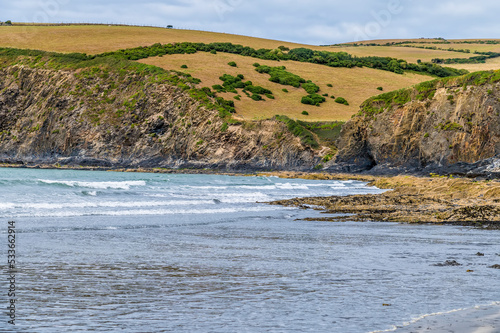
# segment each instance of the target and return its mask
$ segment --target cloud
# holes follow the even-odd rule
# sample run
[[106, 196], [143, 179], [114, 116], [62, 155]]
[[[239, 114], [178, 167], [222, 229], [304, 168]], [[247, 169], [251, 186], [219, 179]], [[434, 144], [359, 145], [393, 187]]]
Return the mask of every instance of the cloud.
[[473, 2], [461, 0], [446, 0], [438, 2], [434, 0], [388, 0], [380, 1], [358, 0], [345, 1], [335, 0], [325, 1], [321, 0], [255, 0], [251, 1], [237, 0], [148, 0], [143, 2], [127, 0], [109, 0], [105, 2], [94, 0], [25, 0], [4, 2], [0, 20], [39, 22], [76, 22], [117, 23], [164, 26], [171, 24], [175, 27], [232, 33], [310, 44], [328, 44], [351, 41], [358, 39], [407, 38], [418, 37], [471, 38], [487, 37], [492, 38], [499, 27], [497, 23], [497, 14], [500, 9], [500, 2], [488, 0]]

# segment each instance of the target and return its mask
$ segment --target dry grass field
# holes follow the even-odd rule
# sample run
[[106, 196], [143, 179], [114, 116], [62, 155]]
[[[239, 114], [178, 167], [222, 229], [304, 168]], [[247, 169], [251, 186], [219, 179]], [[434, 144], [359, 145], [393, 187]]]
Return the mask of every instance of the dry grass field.
[[[372, 96], [381, 93], [376, 87], [382, 86], [387, 91], [403, 88], [430, 79], [429, 76], [410, 74], [401, 75], [390, 72], [365, 68], [332, 68], [320, 65], [290, 61], [269, 61], [236, 55], [220, 53], [214, 54], [200, 52], [195, 54], [185, 55], [173, 55], [144, 59], [139, 62], [153, 65], [167, 69], [174, 69], [184, 71], [202, 80], [200, 86], [210, 86], [223, 83], [218, 78], [224, 74], [234, 75], [242, 74], [255, 85], [259, 85], [272, 91], [275, 96], [274, 100], [265, 98], [267, 101], [254, 101], [241, 92], [241, 101], [235, 100], [237, 116], [246, 119], [268, 118], [277, 114], [286, 115], [291, 118], [312, 121], [339, 120], [346, 120], [359, 110], [359, 106], [363, 101]], [[256, 72], [253, 65], [257, 61], [260, 65], [279, 66], [286, 66], [287, 70], [317, 84], [321, 89], [319, 94], [327, 93], [331, 96], [346, 98], [351, 105], [347, 106], [336, 103], [329, 97], [320, 107], [301, 104], [300, 99], [307, 94], [304, 89], [281, 85], [269, 81], [269, 75]], [[237, 95], [230, 93], [220, 94], [227, 99], [232, 99]], [[231, 61], [237, 62], [237, 68], [227, 65]], [[302, 111], [307, 111], [309, 116], [300, 115]], [[189, 69], [180, 69], [181, 65], [187, 65]], [[288, 93], [282, 92], [283, 87], [287, 89]], [[334, 87], [327, 87], [329, 83]]]
[[389, 46], [358, 46], [354, 47], [336, 46], [332, 46], [328, 51], [339, 52], [346, 52], [359, 57], [366, 56], [392, 57], [405, 60], [412, 63], [416, 63], [418, 59], [424, 62], [429, 62], [435, 58], [467, 58], [473, 55], [471, 55], [464, 53], [436, 50], [431, 50], [407, 47]]
[[[447, 40], [451, 43], [435, 43], [442, 41], [437, 39], [395, 39], [391, 40], [376, 40], [360, 42], [356, 44], [378, 44], [382, 45], [387, 43], [411, 41], [419, 44], [410, 44], [411, 46], [428, 47], [435, 47], [444, 50], [433, 50], [410, 47], [378, 46], [360, 46], [356, 47], [336, 46], [330, 48], [341, 50], [356, 55], [362, 56], [369, 55], [389, 56], [404, 59], [410, 62], [414, 62], [418, 59], [425, 61], [429, 61], [435, 58], [467, 58], [478, 55], [473, 53], [474, 51], [483, 52], [495, 52], [500, 53], [500, 44], [489, 44], [473, 43], [482, 40], [489, 40], [500, 41], [500, 39], [465, 39]], [[444, 66], [474, 71], [478, 71], [500, 69], [500, 58], [488, 59], [485, 64], [460, 64], [446, 65]], [[468, 49], [472, 52], [470, 54], [452, 51], [443, 51], [450, 48], [455, 49]]]
[[494, 59], [490, 59], [486, 60], [486, 63], [472, 64], [455, 64], [445, 65], [448, 67], [456, 68], [461, 69], [465, 69], [471, 72], [482, 71], [492, 70], [496, 70], [500, 69], [500, 58], [492, 58]]
[[25, 49], [34, 49], [66, 53], [79, 52], [90, 54], [95, 54], [122, 49], [143, 46], [148, 46], [156, 43], [195, 42], [211, 43], [216, 42], [229, 42], [255, 48], [266, 48], [273, 49], [283, 45], [291, 48], [304, 47], [319, 49], [325, 48], [237, 35], [201, 31], [143, 27], [94, 25], [73, 25], [71, 26], [0, 26], [0, 47], [11, 47]]

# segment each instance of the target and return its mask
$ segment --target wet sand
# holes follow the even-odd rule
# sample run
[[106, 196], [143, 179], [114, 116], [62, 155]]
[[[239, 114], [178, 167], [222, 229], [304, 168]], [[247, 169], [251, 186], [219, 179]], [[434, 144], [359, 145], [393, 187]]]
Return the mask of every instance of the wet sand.
[[419, 318], [413, 321], [406, 326], [385, 332], [407, 333], [425, 333], [429, 332], [436, 333], [496, 333], [500, 332], [500, 304], [486, 306], [481, 306], [470, 309], [458, 310], [454, 310], [447, 313], [426, 315]]

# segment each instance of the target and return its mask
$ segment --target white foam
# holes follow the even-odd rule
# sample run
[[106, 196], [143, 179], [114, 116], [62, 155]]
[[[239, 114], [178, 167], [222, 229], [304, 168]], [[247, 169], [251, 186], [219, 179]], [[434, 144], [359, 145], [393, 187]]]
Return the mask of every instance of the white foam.
[[166, 215], [189, 214], [196, 214], [198, 215], [203, 214], [207, 215], [212, 214], [235, 213], [244, 212], [259, 212], [279, 210], [284, 208], [269, 206], [265, 206], [264, 205], [257, 207], [238, 207], [214, 209], [143, 209], [128, 210], [98, 211], [89, 212], [69, 211], [45, 212], [31, 212], [28, 214], [22, 214], [15, 217], [65, 217], [88, 216], [129, 216]]
[[121, 189], [128, 190], [132, 186], [145, 186], [147, 182], [143, 181], [119, 181], [115, 182], [111, 181], [96, 182], [80, 181], [75, 181], [53, 180], [39, 179], [38, 181], [43, 183], [50, 184], [58, 184], [65, 185], [71, 187], [83, 187], [99, 189]]
[[39, 203], [0, 203], [0, 209], [37, 209], [42, 210], [47, 209], [87, 208], [120, 208], [143, 207], [175, 206], [186, 206], [206, 204], [214, 204], [214, 200], [176, 200], [172, 201], [135, 201], [131, 202], [117, 201], [102, 201], [88, 202], [54, 203], [45, 202]]
[[466, 308], [462, 308], [454, 309], [449, 311], [441, 312], [437, 312], [428, 314], [424, 314], [412, 319], [408, 322], [404, 322], [401, 326], [393, 326], [392, 328], [385, 330], [372, 331], [368, 333], [374, 333], [393, 332], [401, 328], [407, 327], [425, 319], [425, 318], [445, 315], [454, 313], [464, 311], [475, 309], [479, 309], [484, 307], [499, 306], [500, 302], [493, 302], [488, 304], [482, 305], [477, 305], [472, 307]]

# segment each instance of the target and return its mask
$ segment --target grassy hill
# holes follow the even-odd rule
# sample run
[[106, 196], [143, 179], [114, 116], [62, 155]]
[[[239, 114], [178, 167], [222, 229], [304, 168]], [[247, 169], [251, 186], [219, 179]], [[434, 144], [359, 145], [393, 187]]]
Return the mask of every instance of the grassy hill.
[[[278, 66], [282, 63], [237, 55], [219, 53], [215, 55], [201, 52], [194, 54], [184, 54], [150, 58], [140, 60], [140, 62], [160, 67], [166, 69], [177, 69], [189, 73], [195, 77], [201, 79], [199, 86], [206, 86], [210, 87], [223, 82], [218, 78], [224, 74], [236, 75], [241, 74], [248, 80], [273, 92], [275, 100], [264, 97], [265, 101], [255, 101], [240, 93], [241, 101], [235, 100], [236, 94], [228, 93], [218, 94], [227, 99], [234, 99], [237, 111], [235, 116], [245, 119], [254, 119], [269, 118], [277, 114], [282, 114], [296, 119], [312, 121], [347, 120], [359, 110], [359, 105], [368, 98], [379, 93], [378, 86], [388, 91], [406, 87], [429, 79], [429, 75], [407, 74], [400, 75], [389, 72], [367, 68], [333, 68], [307, 63], [290, 61], [283, 64], [287, 70], [306, 79], [311, 80], [320, 87], [319, 95], [327, 94], [326, 101], [319, 107], [300, 103], [302, 97], [308, 94], [303, 89], [282, 85], [269, 81], [269, 75], [256, 73], [253, 63], [257, 62], [262, 65]], [[348, 106], [336, 103], [330, 96], [343, 97], [349, 102]], [[233, 60], [238, 66], [233, 68], [227, 64]], [[309, 116], [301, 115], [302, 111], [308, 112]], [[181, 69], [181, 65], [187, 65], [188, 69]]]
[[[401, 89], [433, 78], [428, 75], [408, 72], [402, 74], [364, 67], [333, 67], [307, 62], [266, 60], [234, 54], [219, 52], [213, 54], [206, 52], [199, 52], [192, 54], [175, 54], [143, 59], [140, 62], [168, 69], [186, 72], [201, 80], [197, 88], [208, 87], [224, 83], [218, 78], [225, 74], [235, 76], [240, 74], [247, 80], [272, 92], [274, 99], [263, 96], [263, 100], [255, 101], [238, 90], [236, 94], [232, 93], [218, 93], [218, 95], [235, 102], [236, 113], [234, 117], [247, 120], [269, 118], [277, 114], [285, 115], [291, 118], [310, 121], [345, 121], [359, 110], [359, 105], [365, 100], [380, 93], [379, 86], [385, 91]], [[346, 52], [359, 57], [373, 56], [398, 58], [408, 63], [427, 62], [436, 59], [469, 58], [476, 55], [472, 52], [493, 52], [500, 51], [500, 45], [469, 41], [418, 40], [404, 41], [372, 41], [363, 43], [327, 46], [312, 46], [236, 35], [196, 31], [158, 28], [98, 25], [44, 26], [14, 26], [0, 26], [0, 47], [9, 47], [41, 50], [66, 53], [77, 52], [89, 54], [97, 54], [159, 43], [163, 44], [189, 42], [203, 43], [224, 42], [247, 46], [257, 49], [277, 49], [280, 45], [290, 49], [302, 47], [317, 51]], [[287, 71], [311, 81], [319, 87], [318, 95], [325, 95], [326, 101], [319, 106], [301, 104], [301, 98], [308, 94], [303, 89], [283, 85], [269, 81], [269, 75], [258, 73], [253, 65], [255, 62], [272, 67], [285, 66]], [[474, 71], [479, 70], [500, 68], [500, 58], [493, 58], [480, 63], [451, 64], [446, 66]], [[336, 103], [330, 96], [345, 98], [350, 105]], [[469, 48], [471, 53], [458, 52], [452, 49]], [[235, 62], [237, 67], [228, 66], [229, 62]], [[387, 45], [394, 42], [398, 45]], [[184, 64], [188, 68], [180, 68]], [[303, 110], [309, 114], [304, 116]], [[239, 100], [233, 98], [239, 95]]]

